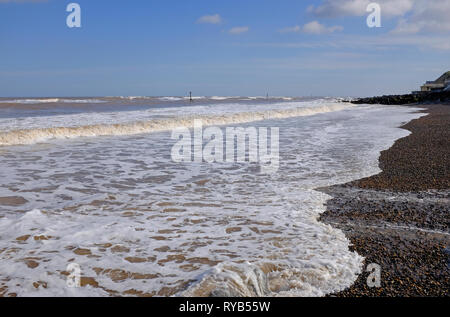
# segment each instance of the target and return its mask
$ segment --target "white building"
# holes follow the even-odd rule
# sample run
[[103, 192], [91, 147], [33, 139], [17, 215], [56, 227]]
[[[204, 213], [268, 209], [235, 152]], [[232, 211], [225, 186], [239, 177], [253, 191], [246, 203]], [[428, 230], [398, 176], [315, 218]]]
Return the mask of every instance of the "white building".
[[427, 81], [421, 88], [421, 92], [432, 92], [449, 91], [450, 87], [450, 71], [448, 71], [438, 78], [437, 80], [433, 81]]

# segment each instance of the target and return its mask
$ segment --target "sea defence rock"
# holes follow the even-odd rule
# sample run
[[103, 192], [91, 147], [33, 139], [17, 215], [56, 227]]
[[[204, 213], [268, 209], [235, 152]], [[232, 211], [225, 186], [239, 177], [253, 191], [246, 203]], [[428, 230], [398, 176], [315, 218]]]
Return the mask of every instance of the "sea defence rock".
[[450, 101], [450, 91], [443, 91], [441, 92], [424, 93], [401, 95], [389, 95], [376, 97], [362, 98], [354, 100], [346, 101], [356, 104], [373, 104], [396, 105], [412, 104], [421, 103], [433, 103], [446, 102]]

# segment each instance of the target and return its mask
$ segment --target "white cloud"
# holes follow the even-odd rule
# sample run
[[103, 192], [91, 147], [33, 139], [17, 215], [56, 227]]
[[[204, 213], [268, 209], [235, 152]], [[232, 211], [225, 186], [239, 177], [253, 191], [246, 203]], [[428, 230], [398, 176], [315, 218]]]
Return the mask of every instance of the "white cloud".
[[[450, 32], [450, 0], [375, 0], [381, 7], [381, 11], [382, 17], [387, 17], [389, 18], [398, 17], [397, 27], [392, 32], [398, 34], [437, 33], [443, 33]], [[363, 16], [368, 14], [366, 11], [367, 5], [373, 0], [323, 0], [321, 5], [315, 6], [310, 6], [307, 11], [318, 17], [328, 18], [351, 16]]]
[[249, 31], [249, 27], [245, 26], [241, 27], [234, 27], [231, 29], [229, 31], [230, 34], [236, 35], [248, 32]]
[[287, 27], [279, 30], [280, 33], [297, 33], [301, 31], [301, 27], [297, 25], [292, 27]]
[[431, 33], [446, 33], [450, 32], [450, 0], [430, 0], [426, 1], [417, 1], [414, 7], [412, 14], [406, 18], [400, 19], [397, 26], [392, 33], [401, 34], [413, 34], [426, 32]]
[[317, 21], [313, 21], [311, 22], [306, 24], [302, 27], [302, 31], [305, 33], [310, 34], [316, 34], [316, 35], [333, 33], [334, 32], [343, 30], [343, 26], [334, 26], [328, 27], [322, 24]]
[[374, 2], [378, 3], [381, 6], [382, 14], [389, 16], [401, 16], [410, 11], [413, 7], [415, 0], [378, 0], [374, 1], [370, 0], [325, 0], [320, 6], [310, 6], [307, 11], [319, 17], [331, 17], [354, 16], [362, 16], [367, 14], [366, 10], [369, 3]]
[[386, 34], [379, 37], [371, 39], [367, 39], [366, 42], [369, 45], [380, 48], [392, 49], [397, 47], [404, 46], [411, 46], [419, 48], [425, 50], [430, 50], [446, 51], [450, 50], [450, 35], [440, 35], [436, 36], [426, 35], [404, 35], [390, 34]]
[[197, 21], [197, 23], [208, 24], [220, 24], [222, 21], [222, 19], [220, 15], [219, 14], [215, 14], [213, 15], [207, 15], [200, 17]]
[[299, 33], [301, 32], [309, 34], [316, 34], [316, 35], [333, 33], [338, 31], [342, 31], [344, 27], [340, 26], [334, 26], [328, 27], [322, 24], [317, 21], [313, 21], [309, 23], [308, 23], [303, 26], [302, 27], [298, 25], [291, 27], [287, 27], [279, 30], [280, 33]]
[[450, 51], [450, 34], [432, 35], [399, 35], [388, 33], [377, 36], [359, 36], [344, 34], [339, 34], [331, 41], [326, 41], [316, 38], [315, 40], [296, 42], [271, 42], [246, 44], [255, 47], [272, 47], [298, 49], [321, 49], [328, 50], [332, 49], [353, 50], [361, 50], [374, 52], [378, 51], [383, 52], [389, 50], [401, 50], [410, 47], [414, 47], [426, 51]]

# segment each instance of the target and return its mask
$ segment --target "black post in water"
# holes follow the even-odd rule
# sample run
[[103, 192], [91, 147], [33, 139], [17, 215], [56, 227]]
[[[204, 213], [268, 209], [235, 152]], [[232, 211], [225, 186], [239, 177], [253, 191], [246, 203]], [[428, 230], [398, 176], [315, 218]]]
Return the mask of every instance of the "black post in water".
[[194, 101], [192, 99], [192, 92], [188, 93], [190, 94], [190, 102]]

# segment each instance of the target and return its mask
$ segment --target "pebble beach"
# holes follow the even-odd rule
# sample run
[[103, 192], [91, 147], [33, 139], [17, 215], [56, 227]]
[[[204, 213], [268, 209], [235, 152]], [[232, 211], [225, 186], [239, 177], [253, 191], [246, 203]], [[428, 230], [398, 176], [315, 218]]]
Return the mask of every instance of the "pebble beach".
[[381, 287], [369, 287], [367, 282], [370, 272], [363, 272], [351, 288], [330, 296], [345, 297], [432, 296], [449, 297], [450, 275], [450, 193], [449, 188], [450, 180], [450, 104], [420, 105], [428, 115], [402, 126], [412, 134], [397, 141], [389, 150], [382, 152], [379, 161], [382, 172], [377, 175], [342, 185], [329, 187], [321, 190], [334, 197], [327, 204], [327, 211], [321, 215], [321, 221], [343, 230], [351, 242], [351, 248], [365, 258], [365, 267], [373, 263], [378, 264], [381, 268]]

